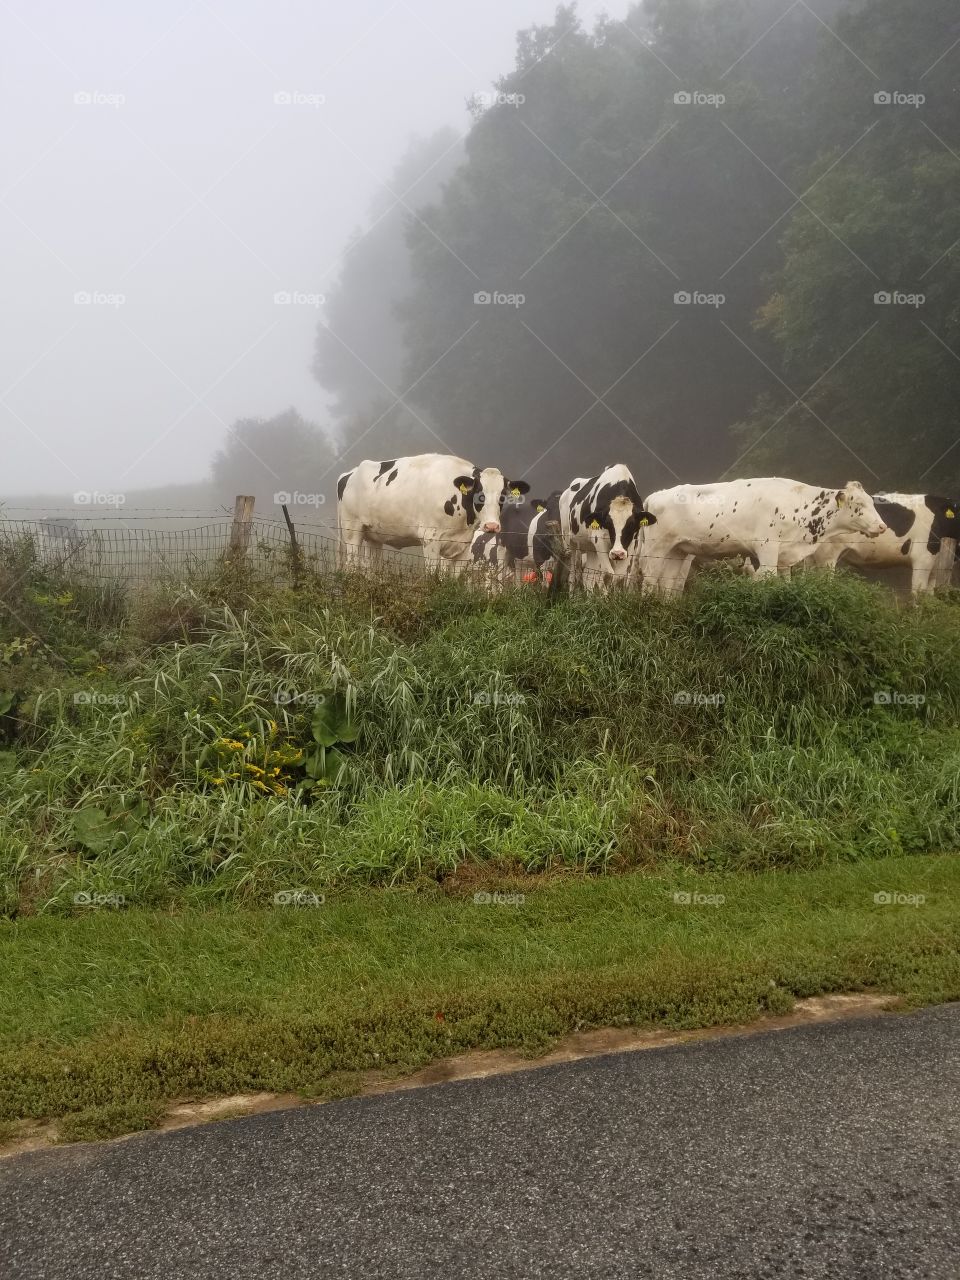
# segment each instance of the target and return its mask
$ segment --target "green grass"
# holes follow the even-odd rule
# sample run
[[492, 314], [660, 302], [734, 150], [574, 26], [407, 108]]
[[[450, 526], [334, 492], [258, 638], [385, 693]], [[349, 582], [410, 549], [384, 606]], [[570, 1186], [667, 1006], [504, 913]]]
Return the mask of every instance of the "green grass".
[[[514, 591], [494, 600], [458, 581], [334, 579], [313, 581], [300, 595], [233, 576], [136, 601], [89, 584], [49, 582], [37, 566], [6, 565], [0, 556], [0, 596], [13, 612], [0, 615], [0, 693], [14, 702], [0, 721], [0, 912], [72, 912], [76, 893], [114, 893], [139, 908], [267, 903], [276, 891], [376, 884], [430, 885], [466, 866], [593, 872], [683, 864], [700, 870], [798, 868], [960, 846], [960, 602], [952, 595], [903, 608], [885, 591], [843, 574], [761, 582], [705, 574], [682, 600], [668, 602], [635, 595], [563, 598], [553, 607], [536, 591]], [[316, 780], [305, 771], [316, 746], [311, 699], [346, 698], [350, 733], [336, 746], [343, 770]]]
[[[789, 1009], [794, 998], [826, 992], [872, 989], [899, 994], [914, 1004], [960, 998], [960, 858], [956, 857], [900, 857], [810, 871], [563, 879], [504, 886], [527, 895], [522, 905], [477, 904], [472, 898], [394, 890], [349, 893], [314, 907], [166, 913], [92, 910], [80, 920], [35, 916], [0, 929], [0, 1118], [72, 1116], [70, 1133], [88, 1135], [154, 1113], [165, 1100], [256, 1090], [298, 1091], [308, 1096], [340, 1096], [356, 1088], [363, 1070], [401, 1072], [470, 1048], [514, 1047], [536, 1055], [570, 1030], [593, 1026], [644, 1025], [690, 1028], [750, 1020]], [[722, 905], [686, 905], [673, 900], [675, 891], [725, 895]], [[875, 892], [925, 895], [921, 906], [877, 905]]]

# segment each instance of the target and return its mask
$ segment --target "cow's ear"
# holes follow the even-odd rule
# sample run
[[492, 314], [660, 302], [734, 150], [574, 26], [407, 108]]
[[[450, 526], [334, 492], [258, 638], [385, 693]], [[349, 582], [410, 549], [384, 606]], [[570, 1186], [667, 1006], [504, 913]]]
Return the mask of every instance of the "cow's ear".
[[945, 504], [944, 511], [944, 516], [948, 519], [952, 520], [957, 518], [957, 508], [958, 504], [948, 502]]
[[539, 514], [547, 510], [547, 505], [545, 501], [538, 498], [530, 499], [530, 504], [538, 515]]
[[640, 522], [640, 526], [647, 526], [657, 524], [657, 519], [651, 512], [644, 510], [641, 515]]
[[842, 507], [846, 501], [846, 493], [843, 489], [837, 491], [836, 498], [837, 506]]
[[462, 475], [454, 478], [454, 483], [461, 493], [465, 495], [473, 491], [476, 486], [476, 479], [471, 475]]
[[517, 497], [529, 493], [530, 489], [529, 483], [522, 481], [507, 481], [507, 486], [512, 496]]

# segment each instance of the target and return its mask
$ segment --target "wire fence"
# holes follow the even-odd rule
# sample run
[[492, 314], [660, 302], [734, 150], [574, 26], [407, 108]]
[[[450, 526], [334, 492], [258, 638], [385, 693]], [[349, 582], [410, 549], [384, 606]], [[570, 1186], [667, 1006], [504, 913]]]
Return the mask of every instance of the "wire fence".
[[[457, 544], [446, 534], [427, 544], [426, 557], [420, 547], [398, 549], [343, 546], [339, 530], [328, 523], [298, 521], [292, 530], [282, 521], [254, 516], [238, 530], [237, 519], [223, 514], [126, 512], [121, 515], [77, 516], [31, 513], [32, 518], [0, 518], [0, 548], [28, 547], [28, 556], [47, 568], [97, 582], [143, 587], [164, 582], [183, 582], [214, 571], [239, 557], [251, 572], [280, 581], [311, 575], [330, 579], [340, 569], [358, 568], [386, 576], [421, 574], [434, 570], [439, 556], [445, 570], [451, 572], [448, 557], [459, 552], [464, 557], [452, 571], [468, 574], [490, 590], [515, 582], [549, 582], [555, 563], [547, 562], [544, 573], [531, 573], [532, 566], [522, 564], [516, 572], [505, 565], [502, 553], [491, 558], [491, 541], [475, 559], [470, 555], [471, 538]], [[589, 588], [602, 581], [609, 586], [609, 576], [581, 565], [579, 555], [571, 567], [572, 584]], [[899, 591], [909, 590], [909, 572], [875, 569], [866, 575]], [[629, 573], [630, 582], [639, 585], [639, 573]], [[682, 573], [677, 584], [681, 591], [687, 574]]]

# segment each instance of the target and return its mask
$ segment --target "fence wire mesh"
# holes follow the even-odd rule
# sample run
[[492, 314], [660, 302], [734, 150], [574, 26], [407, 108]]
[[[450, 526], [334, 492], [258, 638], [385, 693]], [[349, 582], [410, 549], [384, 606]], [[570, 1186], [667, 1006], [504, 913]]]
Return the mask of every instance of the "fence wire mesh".
[[[161, 582], [181, 582], [217, 570], [233, 555], [240, 555], [251, 572], [280, 581], [307, 575], [330, 578], [341, 568], [361, 568], [385, 577], [421, 575], [429, 568], [420, 548], [351, 551], [345, 559], [338, 530], [330, 524], [301, 522], [295, 524], [296, 551], [285, 522], [256, 516], [241, 532], [241, 549], [233, 541], [239, 533], [234, 519], [222, 513], [189, 515], [124, 512], [122, 516], [80, 517], [36, 512], [30, 518], [0, 519], [0, 549], [29, 545], [36, 561], [48, 568], [96, 582], [142, 587]], [[550, 561], [545, 575], [516, 572], [484, 560], [466, 559], [455, 568], [492, 591], [521, 581], [549, 581]], [[900, 592], [909, 590], [909, 575], [881, 569], [867, 572], [867, 576]], [[602, 574], [571, 565], [573, 584], [590, 589], [600, 581]], [[948, 585], [954, 556], [952, 547], [941, 585]], [[639, 586], [636, 574], [630, 579]]]

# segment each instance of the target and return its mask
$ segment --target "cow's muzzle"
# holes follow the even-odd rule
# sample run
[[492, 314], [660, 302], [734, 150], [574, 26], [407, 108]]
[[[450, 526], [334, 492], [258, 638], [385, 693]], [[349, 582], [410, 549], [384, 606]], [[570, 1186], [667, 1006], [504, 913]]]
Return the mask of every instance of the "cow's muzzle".
[[627, 557], [627, 551], [623, 549], [612, 549], [609, 554], [611, 561], [624, 561]]
[[501, 529], [501, 526], [499, 522], [490, 520], [484, 523], [483, 528], [483, 532], [495, 533], [499, 533]]
[[868, 533], [867, 536], [872, 539], [881, 536], [887, 532], [887, 526], [883, 525], [877, 530], [873, 532]]

